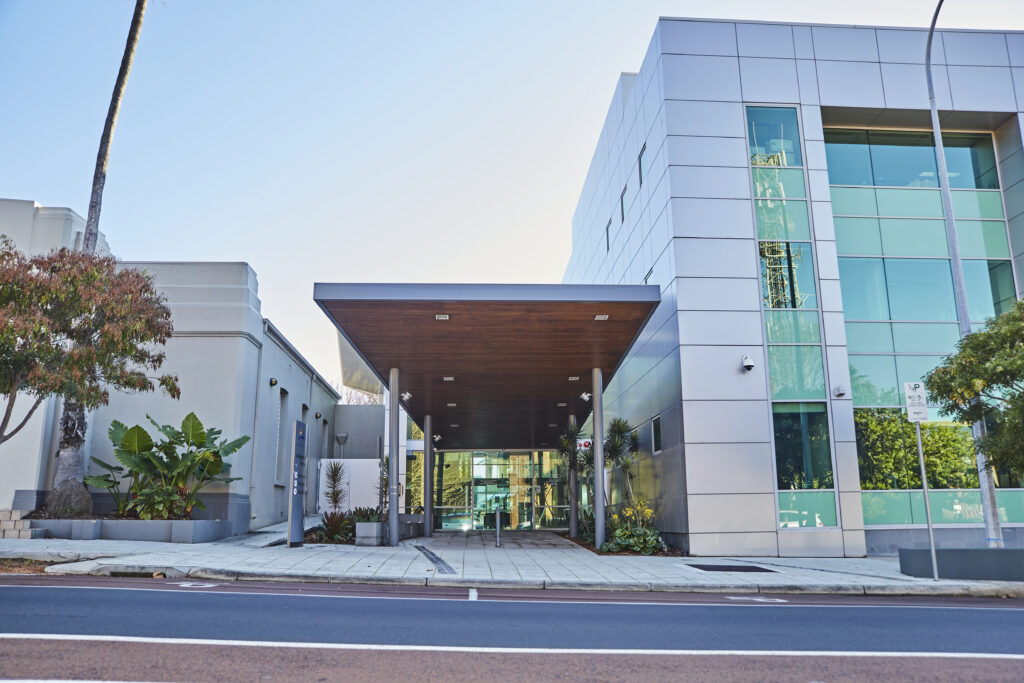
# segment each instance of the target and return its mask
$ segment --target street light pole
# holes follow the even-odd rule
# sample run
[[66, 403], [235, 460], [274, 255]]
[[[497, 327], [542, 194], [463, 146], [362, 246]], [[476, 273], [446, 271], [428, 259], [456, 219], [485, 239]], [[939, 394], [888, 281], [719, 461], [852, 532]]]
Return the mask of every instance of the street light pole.
[[[952, 206], [944, 148], [937, 108], [931, 68], [932, 43], [937, 20], [944, 0], [939, 0], [932, 19], [927, 38], [925, 60], [926, 76], [937, 165], [939, 185], [944, 212], [946, 237], [951, 261], [955, 304], [961, 339], [972, 333], [965, 291], [965, 284]], [[979, 480], [987, 547], [1004, 548], [1000, 525], [992, 470], [988, 466], [984, 454], [975, 447], [975, 454]], [[971, 427], [976, 440], [985, 434], [985, 427], [983, 421], [978, 421]]]

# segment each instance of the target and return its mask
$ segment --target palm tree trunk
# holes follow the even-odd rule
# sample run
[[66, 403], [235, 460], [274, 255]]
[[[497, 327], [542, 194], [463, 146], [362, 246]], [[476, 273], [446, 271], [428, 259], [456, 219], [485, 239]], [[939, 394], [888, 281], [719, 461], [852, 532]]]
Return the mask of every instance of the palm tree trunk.
[[[87, 472], [83, 449], [86, 431], [85, 412], [83, 405], [72, 400], [65, 400], [61, 422], [62, 426], [57, 469], [48, 505], [53, 513], [54, 506], [61, 507], [68, 516], [76, 516], [92, 512], [91, 498], [81, 481]], [[120, 108], [127, 79], [130, 73], [146, 7], [147, 0], [137, 0], [119, 70], [111, 97], [97, 155], [86, 225], [81, 250], [89, 255], [95, 252], [103, 193], [109, 161], [109, 151]]]

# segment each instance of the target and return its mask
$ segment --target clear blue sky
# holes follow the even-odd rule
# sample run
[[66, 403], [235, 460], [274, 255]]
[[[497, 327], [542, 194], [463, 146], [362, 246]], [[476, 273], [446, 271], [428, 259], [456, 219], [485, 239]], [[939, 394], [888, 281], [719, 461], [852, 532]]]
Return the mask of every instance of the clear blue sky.
[[[750, 1], [586, 0], [306, 2], [151, 0], [114, 142], [100, 225], [117, 255], [126, 260], [245, 260], [258, 272], [263, 311], [329, 379], [339, 377], [334, 330], [311, 300], [313, 281], [559, 282], [570, 250], [570, 219], [619, 73], [638, 69], [659, 15], [892, 25], [928, 25], [934, 0], [806, 0]], [[133, 9], [133, 0], [0, 0], [0, 196], [70, 207], [85, 215], [98, 140]], [[947, 0], [940, 27], [1024, 29], [1024, 3], [1019, 0]]]

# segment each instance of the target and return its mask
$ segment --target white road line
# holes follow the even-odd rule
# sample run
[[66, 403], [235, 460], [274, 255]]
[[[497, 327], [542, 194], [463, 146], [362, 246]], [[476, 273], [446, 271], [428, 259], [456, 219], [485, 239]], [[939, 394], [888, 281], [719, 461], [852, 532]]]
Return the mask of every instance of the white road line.
[[492, 654], [554, 654], [706, 656], [733, 656], [899, 658], [988, 659], [1024, 661], [1024, 654], [928, 652], [857, 651], [771, 650], [704, 650], [670, 649], [531, 648], [468, 646], [376, 644], [266, 641], [95, 635], [0, 633], [0, 640], [31, 640], [104, 642], [242, 647], [271, 647], [289, 649], [309, 649], [375, 651], [415, 651]]
[[[781, 604], [750, 604], [715, 602], [676, 602], [593, 600], [525, 599], [496, 597], [477, 600], [482, 602], [544, 604], [589, 605], [609, 605], [663, 607], [790, 608], [896, 609], [974, 610], [1024, 612], [1024, 608], [989, 606], [891, 604], [876, 603], [858, 605], [846, 604], [791, 603]], [[242, 591], [202, 591], [207, 594], [256, 597], [260, 596], [343, 599], [438, 601], [465, 602], [466, 598], [368, 595]], [[10, 588], [69, 589], [151, 592], [169, 592], [181, 595], [197, 595], [196, 591], [182, 590], [175, 588], [154, 588], [84, 585], [56, 585], [0, 584], [0, 589]], [[843, 597], [883, 600], [886, 596], [848, 596]], [[562, 589], [536, 589], [537, 593], [559, 593]], [[950, 596], [902, 596], [896, 595], [892, 598], [921, 598]], [[831, 597], [827, 594], [808, 594], [814, 596]], [[424, 588], [418, 585], [402, 587]], [[659, 591], [649, 591], [653, 594], [663, 593]], [[353, 584], [327, 584], [340, 586]], [[445, 588], [437, 585], [432, 588]]]
[[471, 601], [476, 601], [478, 598], [478, 593], [477, 589], [473, 588], [469, 589], [468, 599]]

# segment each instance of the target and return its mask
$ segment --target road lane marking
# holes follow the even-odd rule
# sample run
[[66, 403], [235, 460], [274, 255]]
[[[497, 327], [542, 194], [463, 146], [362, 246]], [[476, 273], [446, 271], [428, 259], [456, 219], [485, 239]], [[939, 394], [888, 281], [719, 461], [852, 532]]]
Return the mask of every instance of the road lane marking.
[[205, 588], [216, 587], [221, 584], [209, 583], [181, 582], [177, 582], [173, 584], [179, 586], [183, 588]]
[[[777, 608], [901, 609], [970, 610], [1022, 612], [1024, 607], [976, 606], [916, 604], [890, 604], [878, 603], [864, 604], [820, 603], [753, 604], [716, 602], [682, 602], [591, 600], [566, 600], [553, 597], [548, 599], [519, 599], [514, 596], [497, 596], [478, 600], [484, 602], [619, 606], [679, 607]], [[298, 592], [220, 590], [207, 592], [218, 595], [346, 599], [385, 600], [450, 601], [465, 602], [465, 597], [445, 597], [369, 595]], [[175, 588], [156, 588], [85, 585], [0, 584], [0, 588], [67, 589], [154, 592], [176, 592], [186, 596], [191, 591], [179, 591]], [[558, 593], [559, 589], [536, 589], [535, 593]], [[806, 594], [815, 597], [829, 598], [829, 594]], [[903, 596], [896, 595], [891, 597], [926, 598], [930, 596]], [[868, 599], [885, 599], [885, 596], [867, 596]], [[937, 596], [947, 599], [956, 599], [956, 596]], [[420, 588], [427, 587], [417, 584], [408, 588]], [[327, 584], [341, 587], [348, 584]], [[432, 586], [435, 590], [444, 586]], [[650, 591], [652, 595], [662, 593]], [[663, 592], [670, 595], [679, 593]], [[320, 584], [307, 584], [314, 587]], [[855, 598], [859, 596], [843, 596]], [[160, 584], [170, 586], [174, 584]]]
[[754, 596], [726, 596], [726, 599], [740, 601], [750, 601], [764, 603], [788, 603], [789, 601], [784, 599]]
[[417, 645], [270, 641], [93, 635], [8, 633], [1, 633], [0, 640], [33, 640], [108, 642], [155, 644], [307, 649], [382, 651], [415, 651], [492, 654], [550, 654], [712, 656], [822, 657], [984, 659], [1024, 660], [1024, 654], [891, 651], [781, 650], [732, 650], [589, 648], [550, 648], [471, 646]]
[[469, 591], [468, 599], [471, 601], [476, 601], [478, 598], [478, 593], [477, 589], [473, 588], [470, 588]]

